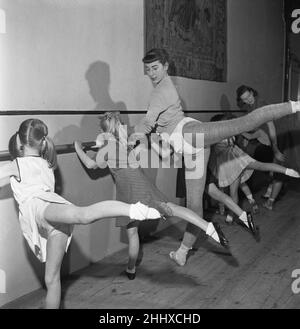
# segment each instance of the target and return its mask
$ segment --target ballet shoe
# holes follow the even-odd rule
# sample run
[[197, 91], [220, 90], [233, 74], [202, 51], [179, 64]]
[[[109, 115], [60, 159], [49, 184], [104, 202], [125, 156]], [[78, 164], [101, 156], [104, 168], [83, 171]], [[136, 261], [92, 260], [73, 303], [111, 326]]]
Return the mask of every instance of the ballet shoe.
[[218, 223], [214, 222], [212, 222], [213, 225], [217, 234], [221, 245], [226, 248], [229, 248], [229, 243], [221, 229], [220, 225]]
[[136, 276], [136, 272], [134, 273], [127, 272], [127, 270], [124, 271], [124, 272], [126, 276], [127, 276], [129, 280], [134, 280]]
[[239, 218], [235, 220], [240, 224], [240, 225], [250, 231], [254, 237], [255, 237], [258, 242], [259, 238], [259, 231], [257, 226], [255, 225], [252, 214], [249, 212], [247, 212], [247, 224]]
[[176, 251], [172, 251], [169, 253], [169, 257], [174, 261], [175, 261], [176, 264], [180, 266], [184, 266], [186, 262], [186, 260], [179, 260], [177, 257]]

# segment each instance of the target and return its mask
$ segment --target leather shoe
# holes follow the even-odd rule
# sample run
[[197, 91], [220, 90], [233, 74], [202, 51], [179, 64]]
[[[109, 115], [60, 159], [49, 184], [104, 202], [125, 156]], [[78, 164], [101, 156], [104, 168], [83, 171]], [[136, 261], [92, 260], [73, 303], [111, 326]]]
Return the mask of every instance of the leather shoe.
[[126, 271], [124, 271], [129, 280], [134, 280], [136, 276], [136, 272], [134, 273], [130, 273], [125, 270]]
[[253, 235], [256, 239], [258, 242], [260, 239], [259, 232], [259, 228], [255, 225], [252, 214], [249, 211], [247, 214], [247, 221], [250, 229]]
[[218, 223], [214, 222], [213, 221], [213, 225], [217, 233], [221, 245], [226, 248], [229, 248], [229, 243], [221, 229], [220, 225]]

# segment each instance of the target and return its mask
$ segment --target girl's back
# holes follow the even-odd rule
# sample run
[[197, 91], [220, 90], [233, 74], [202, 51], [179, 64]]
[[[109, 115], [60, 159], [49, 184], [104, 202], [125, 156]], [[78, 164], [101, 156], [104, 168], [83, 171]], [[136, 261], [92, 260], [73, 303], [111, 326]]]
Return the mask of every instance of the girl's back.
[[49, 166], [46, 160], [38, 156], [28, 156], [24, 157], [20, 157], [16, 159], [19, 170], [19, 177], [11, 177], [10, 180], [11, 186], [16, 200], [19, 204], [24, 202], [30, 198], [36, 196], [40, 193], [45, 192], [54, 192], [54, 187], [55, 183], [53, 171]]

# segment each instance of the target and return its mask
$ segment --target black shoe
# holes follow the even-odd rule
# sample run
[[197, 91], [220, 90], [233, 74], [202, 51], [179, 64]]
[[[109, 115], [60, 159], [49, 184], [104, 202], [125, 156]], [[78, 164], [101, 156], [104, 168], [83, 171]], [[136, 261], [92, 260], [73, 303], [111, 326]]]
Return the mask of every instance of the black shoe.
[[214, 222], [212, 222], [215, 229], [217, 233], [221, 245], [226, 248], [229, 248], [229, 243], [221, 229], [220, 225], [218, 223]]
[[251, 231], [254, 235], [255, 233], [255, 226], [252, 214], [249, 212], [247, 212], [247, 219], [248, 227]]
[[136, 276], [136, 272], [134, 273], [130, 273], [125, 270], [126, 271], [124, 271], [129, 280], [134, 280]]
[[255, 225], [252, 214], [249, 211], [247, 214], [247, 221], [250, 229], [253, 235], [257, 241], [260, 241], [259, 230], [259, 228]]
[[254, 236], [255, 237], [257, 229], [257, 227], [255, 226], [251, 212], [247, 212], [247, 225], [244, 221], [237, 217], [236, 219], [235, 217], [235, 222], [237, 223], [247, 230], [251, 232]]
[[258, 228], [255, 224], [251, 212], [247, 212], [247, 220], [248, 226], [240, 219], [239, 218], [235, 220], [240, 224], [240, 225], [250, 231], [253, 235], [257, 241], [260, 241], [259, 233], [259, 229]]

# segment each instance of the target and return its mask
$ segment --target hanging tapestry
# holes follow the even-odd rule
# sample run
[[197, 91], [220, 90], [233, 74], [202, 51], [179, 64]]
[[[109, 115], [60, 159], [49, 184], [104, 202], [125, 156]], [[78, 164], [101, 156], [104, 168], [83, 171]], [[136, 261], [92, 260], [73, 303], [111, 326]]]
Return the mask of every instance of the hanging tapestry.
[[205, 80], [217, 81], [222, 82], [226, 81], [227, 53], [226, 49], [227, 31], [226, 17], [227, 7], [226, 0], [145, 0], [145, 46], [147, 51], [153, 48], [163, 48], [167, 50], [170, 56], [172, 67], [170, 75]]

